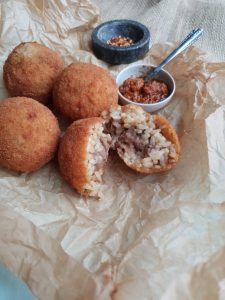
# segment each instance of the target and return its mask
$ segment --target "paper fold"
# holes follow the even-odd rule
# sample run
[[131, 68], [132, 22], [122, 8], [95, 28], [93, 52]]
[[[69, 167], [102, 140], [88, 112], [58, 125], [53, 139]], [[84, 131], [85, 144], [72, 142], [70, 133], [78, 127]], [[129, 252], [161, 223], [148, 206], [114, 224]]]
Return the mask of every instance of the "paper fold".
[[[176, 168], [167, 173], [153, 176], [145, 176], [138, 174], [127, 168], [115, 154], [111, 154], [105, 172], [101, 201], [85, 200], [66, 184], [60, 176], [56, 162], [52, 162], [37, 172], [29, 174], [20, 174], [0, 168], [0, 225], [2, 229], [0, 235], [0, 259], [13, 271], [26, 281], [35, 295], [42, 299], [138, 299], [203, 299], [204, 291], [199, 295], [193, 293], [193, 279], [212, 288], [211, 300], [218, 294], [218, 284], [224, 277], [223, 271], [218, 270], [221, 276], [212, 276], [207, 267], [195, 276], [190, 270], [195, 266], [204, 262], [214, 260], [212, 255], [225, 246], [224, 228], [225, 224], [224, 198], [225, 190], [224, 186], [225, 148], [224, 142], [225, 120], [225, 63], [215, 63], [209, 62], [206, 54], [192, 46], [168, 65], [167, 70], [174, 76], [177, 87], [173, 100], [168, 106], [159, 112], [171, 121], [178, 133], [182, 149], [181, 159]], [[20, 42], [35, 40], [59, 52], [65, 60], [66, 64], [79, 61], [91, 62], [109, 69], [114, 77], [125, 65], [111, 66], [97, 59], [90, 50], [90, 31], [99, 21], [99, 10], [88, 1], [63, 0], [51, 1], [24, 0], [22, 1], [9, 1], [0, 5], [0, 32], [1, 36], [0, 49], [0, 62], [2, 66], [10, 51]], [[175, 44], [155, 44], [143, 60], [146, 63], [157, 64], [172, 50]], [[178, 290], [177, 285], [173, 288], [173, 296], [163, 295], [174, 279], [183, 273], [188, 274], [180, 278], [183, 288]], [[0, 85], [0, 95], [3, 100], [7, 95], [2, 79]], [[217, 256], [218, 263], [212, 263], [213, 269], [223, 265], [223, 256]], [[205, 278], [200, 278], [203, 271]]]

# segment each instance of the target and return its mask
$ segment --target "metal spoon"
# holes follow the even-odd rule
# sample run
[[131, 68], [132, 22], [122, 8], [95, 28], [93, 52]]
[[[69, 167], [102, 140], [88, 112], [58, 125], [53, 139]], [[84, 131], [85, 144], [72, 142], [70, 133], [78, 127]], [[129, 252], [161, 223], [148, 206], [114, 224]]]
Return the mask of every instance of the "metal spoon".
[[158, 66], [153, 70], [149, 71], [145, 76], [144, 79], [146, 80], [150, 80], [156, 77], [163, 67], [179, 54], [194, 42], [198, 40], [202, 34], [203, 33], [203, 29], [202, 28], [199, 28], [192, 30], [187, 36], [180, 44], [177, 48], [176, 48], [161, 62], [159, 66]]

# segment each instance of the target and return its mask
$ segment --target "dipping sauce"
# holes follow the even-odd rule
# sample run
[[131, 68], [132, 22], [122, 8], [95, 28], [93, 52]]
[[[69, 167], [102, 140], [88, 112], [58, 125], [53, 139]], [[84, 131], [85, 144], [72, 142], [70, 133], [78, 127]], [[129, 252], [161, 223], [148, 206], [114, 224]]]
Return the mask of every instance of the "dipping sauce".
[[113, 37], [107, 41], [107, 44], [113, 46], [131, 46], [129, 45], [134, 44], [134, 42], [131, 38], [127, 37], [119, 36], [115, 36]]
[[143, 77], [129, 77], [131, 78], [126, 79], [123, 83], [119, 88], [120, 93], [125, 97], [134, 102], [148, 104], [156, 103], [165, 99], [169, 94], [168, 86], [163, 82], [159, 80], [154, 79], [152, 80], [147, 80], [145, 81]]

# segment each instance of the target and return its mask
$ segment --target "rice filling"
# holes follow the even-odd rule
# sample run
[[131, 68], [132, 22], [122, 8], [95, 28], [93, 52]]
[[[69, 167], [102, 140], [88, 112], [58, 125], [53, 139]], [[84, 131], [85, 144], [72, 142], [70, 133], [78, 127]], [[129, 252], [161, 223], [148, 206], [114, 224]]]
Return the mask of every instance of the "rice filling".
[[87, 159], [86, 161], [88, 173], [88, 182], [85, 186], [85, 188], [90, 194], [90, 196], [98, 196], [99, 190], [101, 185], [103, 172], [103, 167], [106, 162], [108, 157], [108, 153], [111, 143], [111, 136], [108, 134], [103, 132], [104, 130], [103, 124], [97, 122], [91, 129], [89, 135], [87, 147]]
[[103, 117], [106, 121], [106, 131], [112, 134], [112, 147], [117, 150], [118, 154], [122, 156], [124, 160], [128, 165], [133, 164], [139, 167], [150, 168], [159, 168], [163, 167], [169, 163], [175, 162], [176, 152], [175, 145], [165, 138], [162, 133], [160, 128], [156, 128], [154, 121], [154, 116], [147, 113], [139, 107], [134, 110], [131, 109], [125, 112], [121, 111], [121, 106], [116, 108], [112, 108], [109, 112], [103, 112]]

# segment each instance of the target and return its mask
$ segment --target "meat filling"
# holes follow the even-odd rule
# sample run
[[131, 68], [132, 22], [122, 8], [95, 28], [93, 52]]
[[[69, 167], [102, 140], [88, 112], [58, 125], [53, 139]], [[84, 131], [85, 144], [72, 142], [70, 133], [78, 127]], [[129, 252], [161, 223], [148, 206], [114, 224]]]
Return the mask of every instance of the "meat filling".
[[117, 146], [121, 145], [120, 144], [120, 143], [124, 143], [128, 145], [130, 144], [134, 144], [133, 145], [137, 152], [138, 151], [143, 151], [149, 145], [145, 145], [143, 140], [142, 140], [141, 136], [136, 133], [133, 129], [127, 129], [129, 130], [125, 130], [118, 138], [118, 141]]

